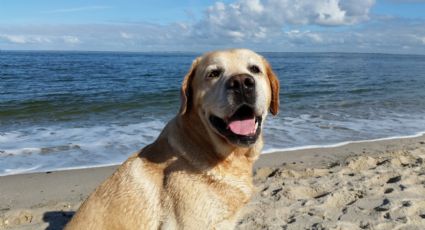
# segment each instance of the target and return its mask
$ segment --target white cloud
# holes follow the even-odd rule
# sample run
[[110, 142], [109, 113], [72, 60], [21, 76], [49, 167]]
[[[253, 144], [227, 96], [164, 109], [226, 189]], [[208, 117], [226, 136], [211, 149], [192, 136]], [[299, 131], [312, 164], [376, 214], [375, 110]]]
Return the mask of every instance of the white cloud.
[[164, 26], [146, 23], [133, 23], [131, 24], [65, 24], [51, 25], [5, 26], [0, 24], [0, 49], [33, 49], [50, 50], [54, 49], [63, 50], [127, 50], [169, 50], [167, 49], [183, 50], [187, 43], [185, 40], [187, 36], [183, 35], [188, 32], [180, 25], [174, 25]]
[[[308, 31], [303, 31], [296, 34], [286, 35], [288, 43], [296, 43], [295, 48], [301, 51], [304, 50], [327, 51], [364, 52], [403, 53], [410, 53], [425, 54], [425, 48], [422, 38], [425, 38], [425, 21], [420, 22], [416, 22], [391, 19], [392, 20], [375, 21], [373, 25], [347, 30], [331, 30], [325, 29], [313, 32]], [[314, 36], [318, 34], [317, 40]]]
[[120, 36], [123, 38], [128, 39], [130, 39], [134, 37], [130, 34], [125, 32], [120, 32]]
[[0, 34], [0, 38], [7, 41], [11, 43], [22, 44], [33, 44], [38, 43], [36, 44], [43, 43], [50, 43], [51, 41], [51, 39], [47, 37], [38, 35], [26, 35], [6, 34]]
[[319, 43], [323, 42], [323, 40], [322, 35], [308, 31], [290, 30], [292, 31], [289, 31], [285, 32], [285, 36], [289, 41], [297, 43]]
[[247, 0], [246, 3], [246, 4], [248, 8], [251, 12], [256, 13], [258, 14], [263, 12], [264, 11], [264, 7], [261, 3], [260, 0]]
[[[308, 25], [331, 26], [345, 26], [360, 23], [369, 19], [369, 11], [376, 1], [372, 0], [317, 0], [313, 1], [309, 0], [240, 0], [236, 2], [227, 4], [218, 2], [208, 8], [205, 13], [204, 18], [193, 27], [197, 30], [197, 35], [211, 39], [222, 39], [227, 37], [233, 40], [236, 34], [239, 41], [262, 38], [267, 36], [271, 36], [284, 27], [290, 25]], [[261, 27], [261, 34], [257, 33]]]
[[339, 0], [328, 0], [330, 1], [320, 2], [316, 2], [317, 4], [314, 9], [313, 12], [317, 15], [315, 19], [314, 20], [315, 23], [322, 25], [339, 25], [346, 24], [348, 23], [346, 19], [346, 11], [341, 9], [339, 5]]
[[27, 41], [25, 37], [26, 36], [18, 35], [12, 35], [2, 34], [1, 36], [0, 34], [0, 38], [4, 38], [3, 39], [13, 43], [23, 44], [27, 43]]
[[242, 32], [236, 31], [228, 31], [228, 35], [235, 41], [242, 41], [244, 37], [244, 34]]
[[81, 42], [79, 38], [74, 36], [64, 36], [62, 37], [64, 42], [70, 44], [77, 44]]
[[47, 46], [58, 44], [64, 44], [75, 45], [81, 43], [80, 39], [78, 38], [79, 37], [66, 35], [67, 36], [57, 36], [49, 34], [22, 35], [10, 34], [0, 34], [0, 41], [3, 40], [11, 44], [24, 45], [36, 45], [40, 47], [43, 47], [43, 45], [49, 45]]
[[338, 4], [342, 10], [343, 9], [346, 13], [345, 18], [347, 22], [350, 22], [347, 24], [353, 24], [365, 21], [369, 19], [369, 14], [371, 9], [374, 5], [375, 4], [375, 0], [363, 0], [359, 1], [353, 0], [339, 0]]
[[[245, 47], [263, 51], [300, 51], [391, 52], [420, 53], [425, 54], [425, 20], [410, 20], [393, 17], [385, 17], [369, 16], [371, 7], [375, 4], [375, 0], [318, 0], [314, 1], [300, 0], [239, 0], [232, 3], [224, 3], [218, 2], [207, 8], [200, 19], [191, 23], [187, 22], [177, 22], [173, 24], [163, 25], [148, 23], [73, 24], [65, 24], [6, 26], [0, 24], [0, 49], [57, 49], [145, 51], [199, 51], [235, 47]], [[361, 24], [361, 26], [352, 26], [356, 24]]]

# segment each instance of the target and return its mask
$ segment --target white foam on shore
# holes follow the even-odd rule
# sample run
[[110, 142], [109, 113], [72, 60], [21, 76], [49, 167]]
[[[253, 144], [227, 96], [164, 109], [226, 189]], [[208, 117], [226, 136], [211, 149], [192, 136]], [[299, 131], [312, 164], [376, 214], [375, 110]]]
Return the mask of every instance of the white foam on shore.
[[312, 149], [321, 148], [332, 148], [339, 147], [354, 143], [367, 143], [381, 141], [399, 139], [403, 139], [414, 138], [419, 137], [425, 135], [425, 131], [421, 131], [413, 135], [398, 136], [394, 136], [381, 138], [365, 140], [347, 141], [337, 143], [333, 144], [323, 145], [311, 145], [295, 147], [285, 148], [272, 148], [264, 150], [263, 150], [262, 154], [267, 154], [279, 152], [284, 152], [300, 150]]
[[48, 172], [61, 171], [76, 170], [83, 169], [96, 168], [109, 167], [113, 166], [117, 166], [123, 163], [124, 162], [112, 162], [114, 163], [100, 164], [94, 165], [82, 166], [68, 167], [53, 169], [48, 171]]
[[63, 127], [59, 126], [43, 127], [32, 127], [24, 129], [7, 132], [0, 132], [0, 176], [34, 172], [52, 171], [98, 167], [118, 164], [128, 158], [129, 154], [133, 153], [147, 144], [152, 142], [158, 136], [164, 125], [159, 119], [145, 122], [133, 124], [85, 127]]
[[0, 174], [0, 176], [6, 176], [11, 175], [22, 174], [35, 171], [36, 170], [42, 166], [40, 165], [35, 165], [35, 166], [28, 168], [22, 168], [10, 169], [6, 169], [5, 168], [4, 173]]
[[[325, 145], [312, 145], [295, 147], [287, 148], [272, 148], [264, 150], [262, 154], [279, 153], [291, 151], [311, 149], [320, 148], [332, 148], [339, 147], [354, 143], [367, 143], [381, 141], [398, 139], [402, 139], [415, 138], [425, 135], [425, 131], [414, 134], [415, 135], [395, 136], [388, 137], [366, 140], [347, 141], [333, 144]], [[55, 168], [50, 170], [36, 171], [42, 166], [39, 165], [29, 168], [5, 169], [4, 172], [0, 174], [0, 176], [6, 176], [20, 174], [28, 173], [49, 172], [85, 169], [107, 167], [120, 165], [123, 162], [111, 162], [113, 163], [100, 164], [69, 167]]]
[[51, 170], [46, 169], [48, 170], [37, 171], [37, 169], [41, 167], [41, 165], [39, 165], [29, 168], [8, 169], [3, 170], [6, 172], [0, 174], [0, 178], [2, 176], [7, 176], [20, 174], [31, 173], [37, 173], [54, 172], [61, 171], [76, 170], [83, 169], [100, 168], [104, 167], [117, 166], [123, 163], [121, 162], [116, 162], [114, 163], [101, 164], [93, 165], [77, 166], [73, 167], [55, 168]]
[[[130, 154], [155, 140], [167, 122], [162, 119], [152, 119], [140, 123], [120, 125], [116, 124], [107, 125], [66, 127], [59, 126], [31, 127], [5, 132], [0, 132], [0, 175], [78, 169], [115, 165], [127, 159]], [[284, 117], [269, 120], [264, 131], [264, 136], [266, 143], [263, 154], [317, 148], [328, 148], [337, 147], [353, 143], [369, 142], [392, 139], [416, 137], [425, 134], [425, 131], [416, 132], [425, 128], [425, 116], [412, 116], [394, 121], [382, 119], [378, 120], [367, 120], [351, 119], [344, 121], [335, 120], [329, 121], [322, 118], [302, 114], [295, 117]], [[389, 137], [384, 136], [396, 135]]]

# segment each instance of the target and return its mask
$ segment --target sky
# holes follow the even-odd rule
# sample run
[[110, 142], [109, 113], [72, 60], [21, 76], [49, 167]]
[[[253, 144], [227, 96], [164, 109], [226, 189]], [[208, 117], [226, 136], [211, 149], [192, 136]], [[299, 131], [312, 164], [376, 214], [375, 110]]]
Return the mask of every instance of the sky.
[[202, 0], [122, 0], [118, 1], [104, 0], [85, 1], [43, 0], [32, 1], [22, 0], [0, 0], [0, 50], [72, 50], [95, 51], [140, 51], [144, 52], [181, 51], [203, 52], [209, 50], [239, 47], [249, 48], [258, 51], [307, 52], [348, 52], [425, 54], [425, 0], [228, 0], [222, 1]]

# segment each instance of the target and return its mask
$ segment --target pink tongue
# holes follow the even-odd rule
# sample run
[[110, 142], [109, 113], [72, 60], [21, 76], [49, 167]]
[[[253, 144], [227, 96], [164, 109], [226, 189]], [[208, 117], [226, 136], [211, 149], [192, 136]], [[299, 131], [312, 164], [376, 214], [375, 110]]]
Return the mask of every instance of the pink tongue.
[[239, 135], [251, 135], [255, 134], [256, 130], [255, 129], [255, 118], [251, 118], [253, 119], [239, 120], [232, 121], [229, 123], [229, 127], [232, 132]]

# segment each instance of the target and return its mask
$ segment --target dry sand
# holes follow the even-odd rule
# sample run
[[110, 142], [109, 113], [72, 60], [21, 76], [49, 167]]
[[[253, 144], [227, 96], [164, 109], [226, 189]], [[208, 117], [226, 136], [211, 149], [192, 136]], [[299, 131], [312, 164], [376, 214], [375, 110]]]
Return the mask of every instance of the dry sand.
[[[425, 136], [420, 137], [355, 143], [333, 148], [320, 148], [264, 154], [257, 163], [254, 175], [254, 180], [258, 190], [252, 201], [246, 208], [237, 229], [410, 229], [425, 229]], [[0, 177], [0, 229], [60, 229], [67, 222], [79, 205], [96, 186], [114, 171], [116, 167], [106, 167], [88, 169], [28, 174]]]

